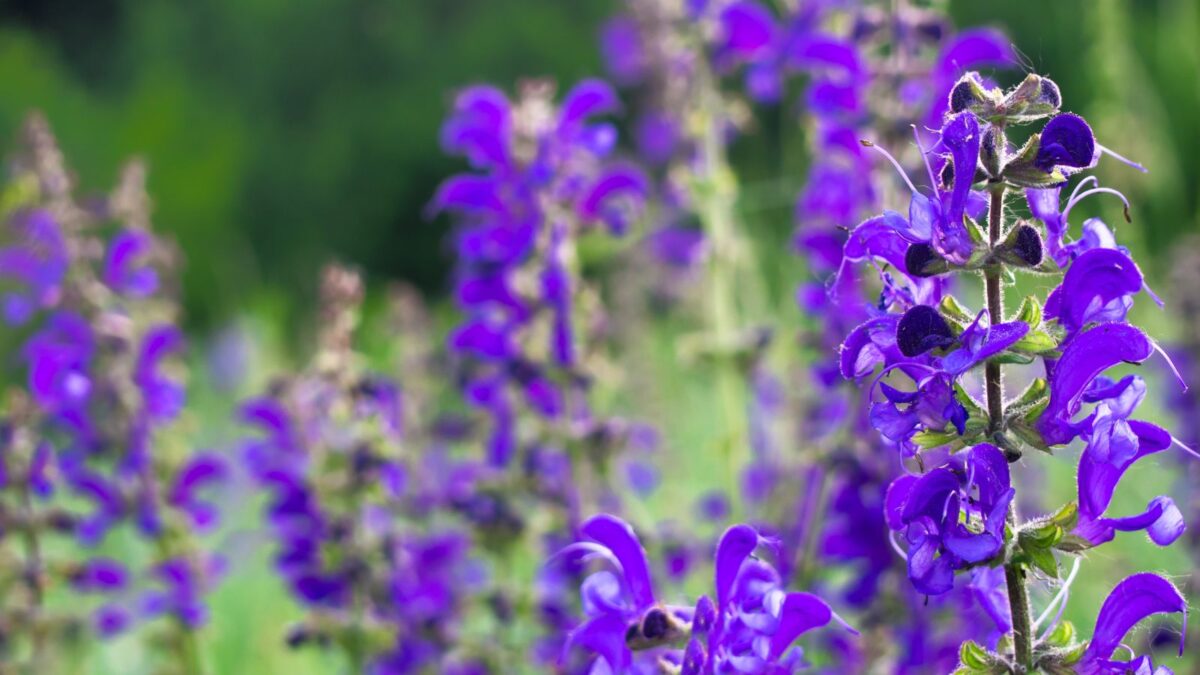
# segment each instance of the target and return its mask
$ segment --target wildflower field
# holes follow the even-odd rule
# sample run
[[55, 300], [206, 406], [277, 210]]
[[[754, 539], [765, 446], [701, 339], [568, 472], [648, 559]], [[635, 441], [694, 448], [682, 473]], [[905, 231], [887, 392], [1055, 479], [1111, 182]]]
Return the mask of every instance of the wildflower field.
[[0, 385], [0, 675], [67, 674], [827, 674], [1161, 675], [1200, 672], [1188, 610], [1200, 589], [1200, 159], [1200, 4], [1193, 0], [985, 3], [908, 0], [464, 0], [453, 2], [206, 0], [194, 3], [53, 1], [0, 7]]

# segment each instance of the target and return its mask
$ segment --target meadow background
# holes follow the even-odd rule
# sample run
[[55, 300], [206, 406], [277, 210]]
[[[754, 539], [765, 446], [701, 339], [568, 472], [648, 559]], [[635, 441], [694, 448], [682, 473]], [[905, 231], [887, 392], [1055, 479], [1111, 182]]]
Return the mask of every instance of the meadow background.
[[[313, 301], [320, 264], [334, 258], [358, 266], [376, 291], [391, 279], [410, 282], [426, 293], [443, 325], [452, 313], [444, 297], [452, 259], [445, 243], [449, 221], [425, 218], [424, 209], [437, 184], [462, 164], [439, 153], [436, 132], [456, 87], [485, 80], [509, 88], [521, 77], [546, 76], [563, 83], [602, 73], [595, 32], [617, 3], [598, 0], [193, 0], [185, 3], [166, 0], [25, 0], [0, 3], [0, 149], [10, 149], [21, 119], [31, 108], [44, 111], [84, 189], [111, 186], [124, 159], [135, 154], [148, 160], [156, 228], [176, 240], [187, 257], [182, 282], [192, 349], [190, 424], [198, 446], [221, 447], [234, 438], [230, 414], [237, 398], [257, 391], [272, 374], [288, 368], [312, 345]], [[1075, 110], [1090, 119], [1105, 143], [1151, 168], [1145, 176], [1108, 162], [1098, 171], [1103, 183], [1124, 191], [1134, 205], [1134, 222], [1118, 232], [1169, 304], [1173, 250], [1200, 229], [1200, 0], [1009, 0], [1003, 3], [962, 0], [949, 5], [958, 25], [993, 25], [1006, 31], [1033, 71], [1055, 78]], [[341, 665], [311, 650], [291, 652], [282, 643], [283, 628], [301, 615], [268, 569], [269, 549], [255, 529], [255, 500], [235, 490], [225, 545], [237, 565], [212, 599], [212, 621], [201, 636], [205, 660], [214, 673], [327, 673]], [[787, 334], [801, 325], [790, 292], [805, 275], [801, 260], [787, 253], [793, 199], [805, 176], [805, 140], [792, 108], [762, 111], [758, 130], [733, 148], [745, 195], [738, 207], [766, 279], [756, 317]], [[721, 481], [710, 447], [717, 404], [705, 376], [677, 358], [675, 344], [684, 327], [666, 323], [633, 354], [656, 391], [615, 401], [615, 405], [666, 420], [664, 450], [686, 461], [642, 507], [660, 516]], [[1067, 610], [1086, 634], [1105, 591], [1130, 569], [1153, 569], [1181, 579], [1192, 567], [1184, 545], [1164, 551], [1133, 535], [1093, 556]], [[1138, 466], [1119, 492], [1117, 505], [1130, 513], [1167, 487], [1178, 459], [1164, 456]], [[78, 670], [89, 673], [139, 673], [136, 639], [118, 640]], [[1140, 302], [1135, 318], [1163, 343], [1181, 337], [1170, 313]], [[1069, 453], [1040, 463], [1051, 467], [1046, 490], [1071, 489], [1075, 459]], [[226, 358], [245, 364], [242, 379], [213, 379], [211, 364]], [[1113, 201], [1086, 203], [1113, 224], [1121, 221]], [[1152, 420], [1171, 424], [1158, 402], [1148, 401]]]

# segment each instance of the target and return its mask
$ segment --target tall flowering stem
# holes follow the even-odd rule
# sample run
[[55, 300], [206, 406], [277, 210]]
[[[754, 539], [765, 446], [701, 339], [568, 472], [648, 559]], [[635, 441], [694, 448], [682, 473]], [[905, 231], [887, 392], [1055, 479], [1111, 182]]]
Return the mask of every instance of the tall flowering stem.
[[[1013, 629], [1014, 662], [1028, 668], [1032, 657], [1031, 610], [1024, 571], [1019, 565], [1010, 563], [1005, 566], [1005, 580]], [[1000, 428], [1004, 414], [1004, 387], [1002, 365], [996, 361], [988, 361], [985, 365], [985, 393], [989, 419], [989, 433], [996, 433]], [[988, 237], [989, 247], [994, 253], [1001, 241], [1004, 230], [1004, 208], [1005, 184], [999, 180], [990, 184], [990, 199], [988, 219]], [[1004, 293], [999, 264], [991, 266], [985, 270], [985, 299], [989, 315], [1003, 322], [1004, 312]], [[1008, 521], [1010, 527], [1016, 527], [1018, 520], [1015, 501], [1009, 508]]]
[[[1126, 632], [1146, 615], [1186, 611], [1181, 595], [1164, 578], [1136, 574], [1119, 584], [1100, 613], [1091, 642], [1076, 643], [1058, 617], [1039, 627], [1065, 601], [1075, 574], [1062, 578], [1060, 560], [1109, 542], [1120, 532], [1143, 530], [1160, 546], [1171, 545], [1184, 531], [1183, 515], [1169, 496], [1156, 497], [1141, 514], [1115, 518], [1107, 513], [1122, 474], [1138, 459], [1165, 450], [1176, 442], [1167, 430], [1131, 417], [1147, 390], [1137, 374], [1113, 381], [1102, 374], [1119, 363], [1144, 363], [1159, 347], [1126, 318], [1136, 295], [1147, 288], [1140, 270], [1102, 221], [1088, 220], [1078, 241], [1068, 241], [1069, 215], [1078, 201], [1095, 194], [1121, 195], [1083, 177], [1063, 205], [1060, 192], [1071, 176], [1094, 166], [1106, 152], [1081, 116], [1059, 111], [1062, 96], [1054, 82], [1034, 74], [1006, 93], [972, 71], [955, 83], [928, 168], [933, 194], [921, 192], [905, 177], [913, 195], [907, 216], [888, 211], [859, 225], [847, 238], [845, 259], [888, 264], [879, 274], [883, 289], [874, 316], [852, 331], [841, 347], [841, 370], [848, 379], [870, 380], [870, 422], [917, 466], [891, 483], [886, 500], [888, 527], [903, 535], [909, 577], [918, 593], [941, 596], [955, 588], [958, 573], [1004, 568], [1006, 602], [992, 602], [990, 611], [1004, 634], [1011, 632], [1011, 653], [990, 652], [971, 640], [962, 644], [959, 672], [1152, 672], [1148, 655], [1117, 662], [1112, 655]], [[1008, 465], [1035, 451], [1050, 453], [1078, 437], [1087, 443], [1079, 462], [1077, 496], [1050, 515], [1021, 521], [1015, 509], [1017, 491]], [[1064, 271], [1061, 283], [1047, 297], [1027, 296], [1012, 318], [1004, 316], [1003, 283], [1019, 270], [1042, 275]], [[945, 291], [951, 274], [976, 274], [984, 277], [985, 307], [976, 314]], [[1011, 401], [1005, 401], [1002, 365], [1040, 361], [1046, 370]], [[1006, 224], [1004, 214], [1006, 190], [1024, 189], [1032, 219]], [[1058, 590], [1034, 623], [1028, 585], [1037, 579]], [[1007, 143], [1007, 126], [1045, 122], [1020, 149]], [[967, 374], [982, 369], [985, 401], [970, 394]], [[986, 228], [977, 224], [988, 208]]]

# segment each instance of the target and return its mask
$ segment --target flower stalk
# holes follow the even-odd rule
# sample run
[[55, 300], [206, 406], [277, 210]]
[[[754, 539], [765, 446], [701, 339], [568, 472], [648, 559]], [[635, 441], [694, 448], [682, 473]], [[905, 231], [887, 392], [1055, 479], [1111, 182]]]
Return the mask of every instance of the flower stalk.
[[[1031, 612], [1024, 571], [1019, 563], [1009, 562], [1005, 567], [1005, 579], [1013, 628], [1013, 658], [1019, 672], [1024, 672], [1030, 668], [1032, 657]], [[1002, 366], [998, 362], [990, 361], [985, 364], [985, 380], [986, 400], [989, 416], [989, 433], [994, 434], [1000, 431], [1004, 415], [1004, 392]], [[985, 273], [985, 291], [987, 308], [993, 323], [1004, 322], [1004, 302], [1000, 263], [988, 267]], [[994, 250], [1001, 241], [1004, 229], [1003, 204], [1005, 189], [1003, 182], [997, 182], [991, 187], [990, 196], [988, 231], [989, 247]], [[1017, 522], [1015, 499], [1008, 513], [1008, 524], [1015, 529]], [[1010, 455], [1010, 461], [1018, 458]]]

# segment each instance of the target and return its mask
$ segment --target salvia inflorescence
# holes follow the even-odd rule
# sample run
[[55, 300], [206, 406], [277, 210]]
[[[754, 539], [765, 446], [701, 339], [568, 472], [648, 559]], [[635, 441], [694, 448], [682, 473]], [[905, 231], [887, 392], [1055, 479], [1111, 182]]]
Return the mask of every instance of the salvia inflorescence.
[[[1082, 202], [1135, 207], [1090, 172], [1101, 162], [1146, 171], [1108, 148], [1051, 78], [1019, 72], [1015, 48], [994, 29], [956, 30], [941, 12], [904, 3], [632, 0], [601, 29], [600, 48], [611, 82], [591, 78], [561, 89], [547, 79], [465, 87], [454, 96], [439, 141], [467, 165], [433, 194], [427, 215], [451, 218], [454, 264], [449, 327], [410, 287], [393, 286], [375, 303], [360, 272], [336, 263], [321, 272], [312, 355], [236, 404], [216, 445], [199, 447], [186, 386], [188, 343], [179, 326], [177, 249], [152, 229], [143, 164], [131, 162], [110, 194], [81, 196], [44, 119], [29, 118], [0, 196], [0, 309], [11, 349], [0, 445], [0, 672], [64, 672], [86, 661], [90, 642], [145, 637], [144, 661], [153, 672], [209, 673], [201, 644], [212, 590], [245, 563], [226, 545], [235, 493], [250, 493], [273, 581], [294, 601], [294, 621], [268, 629], [288, 648], [332, 653], [344, 671], [370, 673], [787, 673], [1164, 674], [1160, 636], [1186, 635], [1187, 600], [1171, 580], [1149, 571], [1110, 581], [1090, 626], [1063, 619], [1072, 591], [1091, 576], [1089, 554], [1141, 531], [1155, 544], [1198, 547], [1184, 524], [1198, 510], [1188, 482], [1131, 510], [1118, 498], [1126, 472], [1150, 454], [1177, 453], [1185, 476], [1195, 476], [1196, 395], [1173, 381], [1194, 378], [1200, 353], [1193, 337], [1162, 346], [1129, 319], [1135, 303], [1162, 303], [1110, 223], [1077, 215]], [[768, 108], [802, 131], [809, 160], [794, 203], [794, 330], [764, 301], [762, 262], [731, 148], [758, 129], [754, 112]], [[710, 447], [681, 448], [667, 414], [671, 390], [639, 356], [664, 333], [685, 368], [711, 383], [713, 408], [690, 409], [686, 424], [715, 429]], [[1181, 421], [1174, 435], [1138, 408], [1153, 392], [1135, 364], [1161, 363], [1166, 399]], [[1172, 268], [1181, 317], [1197, 323], [1195, 246]], [[1069, 446], [1080, 448], [1071, 494], [1049, 490], [1043, 460]], [[696, 455], [719, 474], [695, 492], [667, 487], [686, 469], [662, 459]], [[1155, 640], [1129, 640], [1133, 627], [1154, 615]]]

